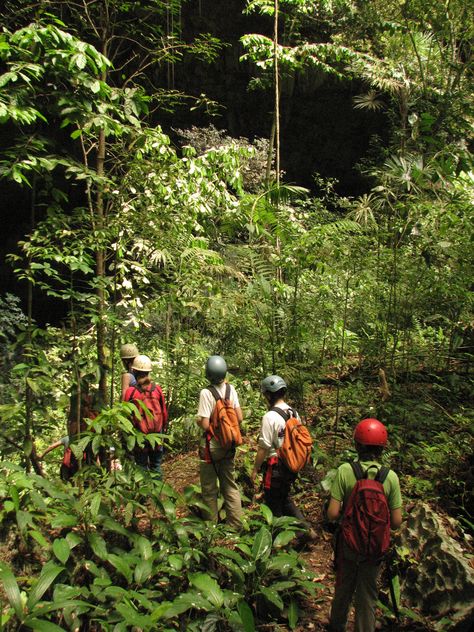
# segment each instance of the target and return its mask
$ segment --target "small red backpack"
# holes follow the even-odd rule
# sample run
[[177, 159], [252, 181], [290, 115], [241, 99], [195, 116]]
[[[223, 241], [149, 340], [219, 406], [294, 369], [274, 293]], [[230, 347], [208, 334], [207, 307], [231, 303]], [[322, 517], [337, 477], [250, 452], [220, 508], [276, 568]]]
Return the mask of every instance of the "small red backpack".
[[[137, 385], [128, 388], [125, 394], [125, 401], [129, 401], [134, 404], [140, 412], [140, 416], [135, 415], [133, 421], [134, 426], [144, 434], [165, 432], [167, 427], [168, 415], [163, 393], [161, 387], [153, 383], [151, 383], [144, 387]], [[143, 402], [142, 406], [139, 402]]]
[[380, 467], [374, 479], [368, 478], [368, 470], [364, 471], [359, 462], [355, 461], [351, 465], [356, 479], [356, 483], [345, 507], [341, 523], [341, 534], [343, 542], [354, 552], [368, 560], [376, 562], [380, 560], [388, 550], [390, 542], [390, 512], [386, 496], [384, 491], [383, 484], [390, 470], [386, 467]]

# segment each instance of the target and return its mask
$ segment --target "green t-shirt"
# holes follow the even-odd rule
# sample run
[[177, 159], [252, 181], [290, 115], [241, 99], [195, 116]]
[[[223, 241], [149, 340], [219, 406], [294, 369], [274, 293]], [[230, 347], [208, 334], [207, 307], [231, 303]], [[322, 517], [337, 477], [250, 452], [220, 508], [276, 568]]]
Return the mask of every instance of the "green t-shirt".
[[[338, 467], [336, 477], [331, 488], [331, 497], [345, 505], [349, 498], [351, 492], [356, 483], [356, 478], [354, 474], [350, 463], [345, 463]], [[402, 502], [399, 481], [397, 474], [391, 469], [383, 484], [384, 490], [390, 510], [401, 508]], [[371, 468], [368, 474], [369, 478], [375, 478], [377, 471], [382, 466], [378, 462], [372, 461], [361, 461], [360, 463], [364, 471], [370, 466], [377, 466]]]

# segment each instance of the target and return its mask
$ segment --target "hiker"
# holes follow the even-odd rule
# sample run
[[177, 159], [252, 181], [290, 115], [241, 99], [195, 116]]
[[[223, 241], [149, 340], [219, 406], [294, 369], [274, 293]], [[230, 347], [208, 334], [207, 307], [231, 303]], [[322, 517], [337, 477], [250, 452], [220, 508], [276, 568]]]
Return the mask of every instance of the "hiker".
[[137, 382], [135, 376], [132, 371], [132, 365], [133, 361], [139, 354], [138, 349], [135, 344], [128, 343], [121, 345], [120, 354], [125, 370], [121, 376], [121, 398], [124, 402], [126, 390], [131, 386], [136, 386]]
[[[132, 418], [135, 428], [145, 434], [166, 432], [168, 419], [168, 414], [162, 390], [160, 386], [152, 382], [149, 374], [152, 369], [152, 363], [149, 357], [145, 355], [137, 355], [133, 360], [130, 367], [137, 384], [127, 387], [124, 396], [124, 401], [134, 403], [139, 412]], [[133, 452], [134, 461], [140, 466], [157, 474], [161, 479], [162, 475], [161, 465], [164, 453], [164, 448], [162, 444], [158, 445], [146, 442], [143, 446], [135, 445]], [[144, 411], [139, 401], [149, 410], [148, 414]]]
[[240, 427], [243, 417], [235, 387], [225, 381], [227, 365], [223, 357], [214, 354], [207, 359], [205, 372], [210, 384], [200, 392], [197, 423], [203, 430], [199, 451], [200, 461], [200, 479], [203, 499], [210, 509], [207, 518], [218, 523], [218, 496], [219, 490], [223, 497], [227, 523], [231, 528], [240, 529], [242, 509], [240, 492], [235, 480], [234, 469], [234, 459], [237, 445], [242, 443]]
[[297, 477], [297, 473], [289, 469], [278, 455], [284, 440], [286, 422], [292, 417], [299, 420], [299, 415], [285, 401], [287, 386], [283, 378], [277, 375], [269, 375], [261, 383], [261, 391], [267, 403], [268, 412], [263, 416], [259, 435], [257, 452], [253, 469], [251, 475], [251, 479], [254, 484], [257, 476], [263, 469], [263, 482], [264, 502], [271, 510], [274, 516], [292, 516], [298, 519], [306, 529], [306, 533], [301, 536], [300, 541], [301, 545], [316, 538], [316, 534], [301, 512], [290, 497], [291, 486]]
[[[98, 414], [98, 405], [93, 395], [89, 393], [89, 385], [83, 381], [80, 396], [80, 409], [78, 406], [78, 396], [77, 387], [74, 387], [71, 395], [67, 424], [67, 428], [68, 434], [62, 437], [48, 446], [38, 459], [42, 461], [47, 454], [59, 447], [63, 446], [64, 450], [62, 462], [60, 468], [60, 477], [66, 481], [70, 480], [75, 473], [79, 470], [79, 463], [76, 457], [70, 448], [70, 444], [84, 432], [88, 430], [87, 419], [94, 419]], [[94, 457], [90, 444], [83, 453], [83, 465], [101, 464], [99, 456]]]
[[370, 418], [362, 420], [355, 428], [354, 438], [358, 459], [352, 463], [344, 463], [339, 467], [331, 489], [331, 496], [327, 511], [328, 520], [335, 521], [342, 515], [336, 542], [336, 587], [332, 604], [328, 631], [341, 632], [345, 630], [350, 607], [353, 596], [355, 604], [355, 632], [373, 632], [375, 628], [375, 606], [378, 594], [377, 581], [383, 556], [389, 547], [390, 529], [398, 529], [402, 523], [401, 495], [398, 477], [394, 471], [380, 465], [380, 458], [387, 441], [387, 430], [379, 420]]

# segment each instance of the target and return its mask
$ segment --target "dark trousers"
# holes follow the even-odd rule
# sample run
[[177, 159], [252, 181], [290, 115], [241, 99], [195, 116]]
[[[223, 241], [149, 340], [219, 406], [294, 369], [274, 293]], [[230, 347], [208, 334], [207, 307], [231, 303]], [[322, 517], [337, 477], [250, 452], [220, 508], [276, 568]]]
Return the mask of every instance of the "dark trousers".
[[[263, 478], [264, 482], [264, 499], [265, 503], [271, 510], [274, 516], [291, 516], [298, 519], [308, 528], [309, 526], [303, 514], [294, 503], [290, 496], [291, 486], [296, 479], [297, 475], [291, 472], [285, 467], [280, 462], [272, 466], [265, 465]], [[270, 487], [265, 487], [265, 482], [268, 481], [268, 467], [271, 467], [271, 477], [269, 481]]]

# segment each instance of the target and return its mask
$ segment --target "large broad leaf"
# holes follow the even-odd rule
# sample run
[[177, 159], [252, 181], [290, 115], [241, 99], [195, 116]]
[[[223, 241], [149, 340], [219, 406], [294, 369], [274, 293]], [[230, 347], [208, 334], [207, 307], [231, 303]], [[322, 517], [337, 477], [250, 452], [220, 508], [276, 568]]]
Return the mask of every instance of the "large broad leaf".
[[288, 610], [288, 621], [290, 629], [293, 630], [296, 628], [299, 616], [299, 612], [297, 603], [293, 598], [290, 602]]
[[148, 560], [152, 556], [153, 550], [152, 552], [152, 547], [150, 541], [146, 537], [140, 536], [136, 542], [136, 547], [139, 551], [140, 555], [144, 560]]
[[238, 605], [238, 612], [245, 632], [255, 632], [255, 623], [253, 613], [246, 601], [240, 601]]
[[218, 608], [222, 607], [224, 600], [224, 595], [216, 580], [209, 575], [204, 573], [196, 573], [189, 576], [190, 583], [196, 588], [203, 593], [210, 603], [211, 603]]
[[271, 510], [267, 505], [263, 504], [261, 505], [260, 506], [260, 511], [263, 515], [268, 525], [272, 525], [273, 521], [273, 514]]
[[166, 561], [169, 566], [174, 570], [179, 571], [183, 568], [184, 561], [182, 556], [175, 554], [173, 554], [168, 557]]
[[53, 541], [53, 551], [55, 555], [61, 563], [65, 564], [69, 558], [71, 550], [68, 541], [64, 538], [60, 538]]
[[274, 541], [274, 546], [277, 548], [281, 547], [286, 545], [294, 539], [296, 535], [294, 531], [286, 530], [284, 531], [283, 531], [277, 535]]
[[66, 527], [72, 527], [77, 526], [78, 520], [76, 516], [68, 514], [58, 514], [51, 518], [51, 527], [54, 529]]
[[16, 579], [8, 565], [0, 561], [0, 581], [1, 581], [9, 603], [13, 608], [18, 618], [21, 620], [23, 619], [23, 609], [20, 592]]
[[59, 574], [64, 570], [64, 566], [58, 566], [51, 562], [48, 562], [43, 568], [39, 577], [30, 592], [27, 603], [30, 612], [36, 604], [42, 597], [49, 588]]
[[93, 552], [98, 558], [103, 560], [107, 558], [108, 553], [106, 543], [104, 539], [99, 534], [95, 532], [91, 532], [88, 536], [88, 541], [91, 548]]
[[134, 573], [135, 582], [140, 585], [149, 578], [152, 572], [152, 562], [148, 559], [144, 559], [139, 562], [135, 568]]
[[270, 531], [263, 525], [256, 535], [253, 543], [252, 550], [252, 555], [255, 560], [265, 559], [269, 557], [271, 551], [272, 543], [272, 537]]
[[131, 583], [133, 574], [130, 566], [124, 558], [114, 554], [109, 554], [107, 559], [116, 569], [120, 573], [126, 578], [129, 583]]
[[[196, 592], [188, 592], [180, 595], [166, 608], [165, 612], [162, 612], [158, 609], [160, 617], [168, 618], [172, 618], [181, 614], [191, 609], [210, 611], [214, 609], [210, 602]], [[158, 618], [156, 613], [154, 612], [152, 616], [154, 619]]]
[[263, 595], [264, 599], [273, 605], [279, 610], [281, 611], [284, 609], [284, 605], [283, 601], [277, 591], [270, 588], [265, 587], [261, 587], [259, 592]]
[[291, 570], [298, 567], [298, 558], [294, 555], [289, 554], [285, 553], [281, 553], [273, 558], [268, 562], [267, 570], [277, 570], [284, 574], [289, 574]]

